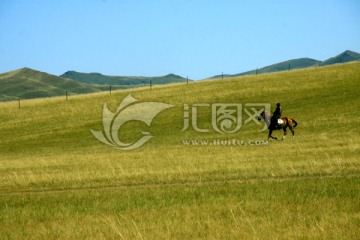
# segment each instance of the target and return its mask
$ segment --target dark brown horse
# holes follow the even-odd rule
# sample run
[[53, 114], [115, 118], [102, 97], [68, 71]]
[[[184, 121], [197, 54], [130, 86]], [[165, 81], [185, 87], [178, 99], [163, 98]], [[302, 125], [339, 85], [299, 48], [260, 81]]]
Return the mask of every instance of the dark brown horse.
[[[276, 128], [276, 125], [278, 124], [271, 124], [271, 118], [269, 114], [267, 112], [263, 111], [259, 116], [258, 119], [259, 121], [263, 119], [265, 121], [268, 128], [269, 129], [268, 140], [271, 138], [273, 139], [277, 139], [276, 137], [272, 137], [272, 132], [275, 130], [280, 130], [281, 128]], [[298, 124], [293, 118], [287, 117], [283, 117], [279, 118], [282, 120], [282, 130], [283, 128], [284, 133], [283, 140], [285, 137], [287, 133], [286, 130], [288, 127], [292, 133], [293, 138], [294, 136], [294, 129]]]

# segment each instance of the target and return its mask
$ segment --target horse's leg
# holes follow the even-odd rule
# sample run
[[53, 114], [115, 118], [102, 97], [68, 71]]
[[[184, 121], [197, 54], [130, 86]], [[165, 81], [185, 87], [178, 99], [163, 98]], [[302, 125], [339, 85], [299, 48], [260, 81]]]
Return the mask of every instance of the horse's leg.
[[286, 129], [286, 125], [285, 127], [283, 127], [284, 134], [282, 138], [283, 140], [285, 138], [287, 133]]
[[268, 141], [270, 138], [278, 140], [277, 139], [277, 138], [272, 136], [272, 131], [274, 130], [270, 129], [269, 130]]
[[292, 133], [292, 136], [293, 138], [295, 133], [292, 126], [289, 126], [289, 130], [290, 129]]
[[288, 125], [289, 128], [292, 133], [292, 137], [294, 137], [294, 133], [295, 135], [294, 130], [292, 126], [292, 120]]

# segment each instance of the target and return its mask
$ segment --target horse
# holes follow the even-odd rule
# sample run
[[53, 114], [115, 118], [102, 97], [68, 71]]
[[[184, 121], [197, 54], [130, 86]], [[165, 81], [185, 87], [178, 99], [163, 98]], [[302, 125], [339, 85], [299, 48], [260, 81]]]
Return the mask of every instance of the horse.
[[285, 138], [287, 133], [286, 129], [289, 128], [292, 133], [293, 138], [294, 136], [294, 129], [298, 124], [296, 120], [292, 118], [288, 117], [281, 117], [280, 119], [282, 120], [282, 124], [281, 128], [277, 128], [276, 125], [278, 124], [271, 124], [271, 119], [270, 114], [264, 111], [259, 115], [258, 120], [261, 121], [259, 120], [264, 120], [269, 130], [268, 139], [269, 140], [270, 138], [278, 140], [277, 139], [277, 138], [272, 136], [273, 129], [274, 130], [279, 130], [282, 128], [284, 132], [284, 136], [281, 138], [283, 139]]

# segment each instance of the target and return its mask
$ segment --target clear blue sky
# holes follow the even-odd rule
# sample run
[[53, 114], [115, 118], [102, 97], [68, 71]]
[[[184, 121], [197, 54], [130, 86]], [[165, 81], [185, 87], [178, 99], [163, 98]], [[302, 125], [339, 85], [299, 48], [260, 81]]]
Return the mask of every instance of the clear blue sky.
[[160, 76], [172, 73], [193, 79], [201, 79], [219, 74], [234, 74], [290, 59], [304, 57], [324, 60], [347, 50], [360, 51], [360, 0], [354, 0], [286, 0], [282, 1], [234, 0], [33, 0], [0, 0], [0, 73], [26, 67], [58, 75], [70, 70], [85, 72], [98, 72], [110, 75], [137, 76]]

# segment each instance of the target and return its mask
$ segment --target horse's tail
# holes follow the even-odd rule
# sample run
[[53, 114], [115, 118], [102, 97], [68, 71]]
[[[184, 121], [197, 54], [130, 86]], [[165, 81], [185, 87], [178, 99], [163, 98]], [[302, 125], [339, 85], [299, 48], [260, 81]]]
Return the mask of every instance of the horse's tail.
[[291, 119], [294, 124], [293, 127], [294, 129], [298, 124], [296, 120], [292, 118]]

